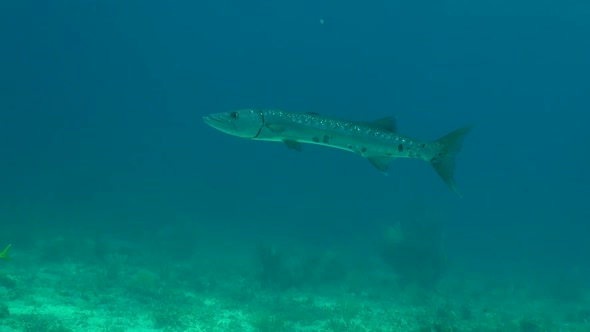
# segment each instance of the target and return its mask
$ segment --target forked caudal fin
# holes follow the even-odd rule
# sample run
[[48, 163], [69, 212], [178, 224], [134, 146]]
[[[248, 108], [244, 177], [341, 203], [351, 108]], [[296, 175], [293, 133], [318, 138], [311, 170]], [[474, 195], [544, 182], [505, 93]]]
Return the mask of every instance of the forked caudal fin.
[[455, 155], [460, 151], [462, 143], [467, 133], [471, 130], [473, 126], [466, 126], [455, 131], [435, 141], [438, 145], [440, 149], [436, 156], [429, 161], [443, 181], [456, 193], [461, 196], [456, 187], [454, 176], [455, 161], [454, 160]]

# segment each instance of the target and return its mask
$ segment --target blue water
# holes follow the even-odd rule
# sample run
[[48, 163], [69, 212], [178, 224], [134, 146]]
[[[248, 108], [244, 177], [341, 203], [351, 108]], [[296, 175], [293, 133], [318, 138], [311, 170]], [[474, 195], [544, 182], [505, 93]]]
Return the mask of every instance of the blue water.
[[[280, 239], [322, 247], [343, 246], [374, 260], [373, 243], [385, 226], [424, 213], [441, 218], [450, 257], [467, 267], [493, 274], [533, 271], [548, 275], [565, 271], [590, 269], [589, 213], [590, 121], [590, 4], [585, 1], [364, 1], [95, 1], [4, 1], [0, 6], [0, 214], [3, 226], [0, 240], [25, 248], [50, 234], [89, 229], [131, 239], [144, 237], [164, 227], [187, 229], [187, 241], [206, 242], [209, 233], [231, 245], [248, 239]], [[358, 155], [309, 145], [299, 154], [278, 143], [254, 142], [230, 137], [207, 126], [200, 118], [210, 113], [250, 107], [316, 112], [339, 118], [362, 121], [395, 115], [401, 133], [431, 141], [467, 124], [476, 124], [457, 157], [456, 182], [464, 198], [456, 197], [425, 162], [410, 160], [395, 161], [388, 176], [384, 176]]]

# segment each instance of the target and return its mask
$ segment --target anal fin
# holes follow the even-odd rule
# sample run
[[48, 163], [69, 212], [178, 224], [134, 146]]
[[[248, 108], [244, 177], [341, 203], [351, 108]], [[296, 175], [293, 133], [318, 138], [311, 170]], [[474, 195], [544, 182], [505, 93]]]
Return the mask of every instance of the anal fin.
[[367, 158], [372, 165], [380, 171], [385, 174], [387, 174], [387, 172], [391, 163], [394, 158], [388, 157], [371, 157]]

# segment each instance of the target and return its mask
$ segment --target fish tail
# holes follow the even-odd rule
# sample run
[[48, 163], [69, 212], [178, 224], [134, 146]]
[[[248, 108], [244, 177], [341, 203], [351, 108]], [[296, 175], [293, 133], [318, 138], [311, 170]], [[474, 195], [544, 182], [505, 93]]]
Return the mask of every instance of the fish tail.
[[465, 137], [474, 126], [470, 125], [456, 130], [437, 140], [434, 142], [439, 146], [439, 150], [434, 157], [430, 159], [430, 163], [441, 178], [454, 192], [461, 196], [456, 187], [456, 184], [454, 179], [455, 155], [460, 152], [461, 146]]

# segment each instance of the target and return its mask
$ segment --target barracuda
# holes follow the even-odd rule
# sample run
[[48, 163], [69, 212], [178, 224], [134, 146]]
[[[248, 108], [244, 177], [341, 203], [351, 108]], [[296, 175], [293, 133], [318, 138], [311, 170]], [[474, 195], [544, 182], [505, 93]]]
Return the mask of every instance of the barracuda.
[[246, 109], [213, 114], [203, 117], [204, 122], [220, 131], [233, 136], [255, 140], [284, 142], [288, 148], [301, 152], [303, 143], [326, 146], [356, 153], [366, 158], [380, 171], [386, 174], [390, 164], [396, 158], [412, 158], [424, 160], [431, 164], [443, 181], [456, 193], [460, 195], [457, 189], [454, 178], [454, 157], [460, 150], [463, 139], [472, 127], [468, 125], [432, 142], [421, 141], [398, 133], [395, 119], [391, 117], [384, 118], [370, 122], [355, 122], [326, 117], [316, 113], [295, 113], [278, 110], [267, 110]]

